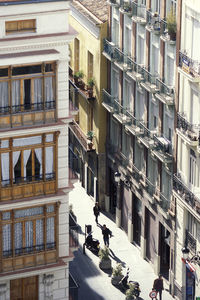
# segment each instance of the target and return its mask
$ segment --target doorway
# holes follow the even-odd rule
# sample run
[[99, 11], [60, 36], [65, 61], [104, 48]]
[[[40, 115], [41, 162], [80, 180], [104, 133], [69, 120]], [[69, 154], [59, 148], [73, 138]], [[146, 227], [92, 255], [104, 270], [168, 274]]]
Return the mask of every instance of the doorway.
[[155, 217], [146, 207], [145, 214], [145, 227], [146, 245], [146, 258], [153, 263], [154, 263], [154, 259], [157, 248], [156, 247], [157, 241], [156, 228], [157, 230]]
[[38, 300], [38, 276], [34, 276], [32, 277], [23, 278], [12, 280], [10, 282], [10, 300]]
[[170, 232], [160, 223], [160, 243], [160, 272], [163, 276], [164, 278], [168, 280], [169, 278], [170, 259]]
[[137, 244], [139, 247], [141, 244], [141, 226], [142, 218], [141, 220], [142, 212], [142, 203], [133, 193], [133, 242]]

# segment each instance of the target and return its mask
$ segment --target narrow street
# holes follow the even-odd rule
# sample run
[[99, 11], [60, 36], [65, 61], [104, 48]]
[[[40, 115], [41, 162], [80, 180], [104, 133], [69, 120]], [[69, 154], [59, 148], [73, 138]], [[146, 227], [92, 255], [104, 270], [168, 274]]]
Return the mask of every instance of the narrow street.
[[[87, 249], [85, 255], [83, 254], [82, 247], [85, 237], [84, 238], [85, 224], [92, 224], [93, 237], [99, 239], [101, 248], [103, 245], [103, 240], [100, 227], [95, 223], [95, 219], [93, 212], [94, 201], [86, 194], [80, 183], [76, 183], [74, 189], [69, 196], [69, 203], [72, 204], [73, 211], [77, 218], [77, 222], [80, 226], [79, 235], [79, 242], [80, 246], [78, 250], [74, 252], [74, 260], [70, 264], [70, 271], [73, 276], [79, 285], [79, 300], [125, 300], [125, 295], [111, 284], [111, 274], [102, 271], [98, 265], [100, 259]], [[117, 228], [115, 224], [105, 213], [100, 213], [99, 222], [101, 225], [106, 224], [108, 228], [112, 231], [113, 236], [110, 240], [110, 255], [113, 267], [120, 262], [123, 266], [124, 273], [126, 272], [126, 268], [130, 267], [130, 278], [128, 279], [138, 281], [140, 284], [141, 291], [140, 300], [149, 300], [149, 293], [152, 288], [153, 282], [156, 277], [149, 263], [141, 258], [139, 249], [129, 242], [127, 237], [123, 230]], [[165, 290], [163, 293], [163, 300], [169, 300], [174, 298]], [[165, 281], [164, 283], [165, 289], [169, 289]]]

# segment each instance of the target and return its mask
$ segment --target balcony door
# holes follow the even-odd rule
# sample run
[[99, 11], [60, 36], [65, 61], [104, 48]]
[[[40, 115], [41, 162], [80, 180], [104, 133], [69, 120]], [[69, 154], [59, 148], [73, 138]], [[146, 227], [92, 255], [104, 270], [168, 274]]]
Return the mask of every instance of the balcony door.
[[33, 277], [22, 278], [13, 280], [10, 281], [10, 300], [38, 300], [38, 278], [37, 276], [33, 276]]

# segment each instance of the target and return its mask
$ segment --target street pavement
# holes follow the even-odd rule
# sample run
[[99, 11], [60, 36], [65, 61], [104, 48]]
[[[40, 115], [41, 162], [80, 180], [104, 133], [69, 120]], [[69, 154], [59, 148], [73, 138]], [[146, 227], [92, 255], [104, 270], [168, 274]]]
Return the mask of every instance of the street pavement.
[[[87, 248], [85, 256], [82, 250], [82, 246], [85, 240], [84, 231], [85, 233], [85, 224], [92, 224], [93, 237], [99, 239], [101, 248], [104, 246], [101, 230], [99, 226], [97, 226], [93, 212], [94, 200], [89, 196], [87, 194], [79, 182], [74, 184], [74, 189], [69, 194], [69, 203], [72, 204], [72, 209], [77, 218], [77, 222], [79, 225], [79, 242], [80, 246], [78, 250], [74, 252], [74, 260], [70, 264], [70, 271], [79, 286], [79, 296], [78, 300], [125, 300], [125, 295], [119, 290], [111, 284], [111, 273], [102, 271], [99, 267], [99, 257], [95, 255], [90, 251]], [[130, 267], [130, 273], [129, 280], [139, 281], [141, 290], [140, 300], [150, 300], [149, 293], [152, 290], [153, 282], [156, 277], [150, 264], [140, 256], [140, 250], [135, 246], [129, 242], [127, 236], [124, 231], [116, 226], [106, 213], [102, 212], [98, 219], [100, 225], [106, 224], [108, 228], [112, 231], [113, 236], [110, 240], [110, 256], [112, 260], [112, 268], [118, 263], [122, 263], [124, 275], [126, 272], [126, 268]], [[164, 288], [162, 300], [170, 300], [175, 299], [169, 294], [167, 285], [164, 281]]]

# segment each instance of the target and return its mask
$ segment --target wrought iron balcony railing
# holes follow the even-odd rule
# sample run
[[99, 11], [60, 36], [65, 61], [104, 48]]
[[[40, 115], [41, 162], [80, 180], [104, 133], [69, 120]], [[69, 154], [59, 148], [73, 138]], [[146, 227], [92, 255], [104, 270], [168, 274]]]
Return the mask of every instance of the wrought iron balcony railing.
[[127, 57], [126, 61], [127, 63], [127, 75], [128, 75], [136, 81], [141, 81], [143, 78], [143, 67], [136, 63], [131, 57]]
[[179, 66], [184, 72], [186, 74], [190, 75], [191, 79], [191, 80], [198, 81], [199, 83], [200, 79], [200, 62], [196, 60], [194, 60], [187, 55], [187, 54], [182, 51], [180, 51], [179, 54]]
[[105, 55], [108, 59], [112, 60], [114, 57], [114, 51], [116, 46], [111, 42], [106, 39], [104, 39], [103, 42], [103, 51], [104, 57]]
[[115, 118], [119, 119], [120, 122], [125, 123], [127, 119], [127, 113], [126, 115], [127, 109], [121, 104], [120, 104], [118, 100], [114, 99], [114, 104], [115, 108], [114, 117], [117, 117]]
[[160, 18], [158, 14], [156, 13], [153, 14], [151, 11], [147, 10], [146, 12], [147, 14], [147, 24], [146, 29], [149, 31], [154, 31], [156, 33], [160, 33]]
[[69, 246], [73, 248], [77, 248], [79, 244], [78, 237], [78, 225], [75, 220], [71, 214], [70, 212], [69, 214]]
[[0, 107], [0, 114], [14, 114], [21, 113], [29, 111], [35, 112], [40, 111], [54, 109], [56, 108], [56, 104], [55, 100], [51, 100], [53, 101], [44, 102], [32, 103], [18, 105], [6, 106]]
[[166, 212], [168, 212], [168, 210], [170, 207], [170, 201], [161, 191], [160, 193], [160, 207]]
[[141, 23], [145, 24], [147, 22], [146, 7], [147, 6], [140, 4], [139, 6], [139, 4], [135, 2], [131, 3], [133, 4], [133, 13], [132, 20], [137, 23]]
[[153, 131], [147, 128], [145, 124], [142, 122], [140, 122], [141, 133], [138, 138], [138, 140], [142, 142], [147, 148], [153, 148], [155, 145], [154, 139], [154, 135], [156, 132], [157, 131]]
[[146, 177], [145, 182], [146, 186], [145, 189], [149, 195], [153, 197], [153, 196], [155, 192], [155, 185], [147, 178]]
[[115, 47], [114, 50], [114, 63], [118, 65], [123, 71], [124, 67], [126, 69], [127, 66], [126, 61], [126, 56], [119, 48]]
[[156, 96], [159, 100], [168, 105], [173, 105], [174, 103], [174, 96], [175, 98], [174, 92], [174, 88], [167, 85], [162, 81], [160, 79], [156, 78], [156, 85], [158, 90], [158, 94], [156, 94]]
[[114, 98], [115, 97], [110, 94], [104, 89], [103, 90], [103, 100], [102, 104], [109, 112], [114, 113], [117, 109], [116, 102]]
[[156, 85], [156, 80], [158, 76], [159, 75], [154, 75], [152, 74], [144, 68], [143, 69], [143, 73], [144, 81], [149, 83], [153, 85]]
[[199, 125], [196, 125], [192, 124], [185, 119], [182, 114], [178, 113], [177, 120], [177, 125], [178, 129], [184, 132], [184, 136], [185, 134], [191, 141], [196, 142], [194, 141], [198, 142], [199, 138]]
[[141, 121], [139, 121], [135, 118], [131, 112], [127, 111], [126, 114], [127, 118], [126, 119], [126, 124], [125, 126], [127, 130], [128, 128], [129, 132], [130, 132], [134, 135], [139, 135], [141, 133], [140, 122]]
[[180, 174], [174, 174], [173, 179], [173, 188], [176, 193], [180, 196], [183, 201], [184, 202], [190, 206], [193, 209], [200, 215], [200, 199], [195, 196], [191, 191], [183, 182]]

